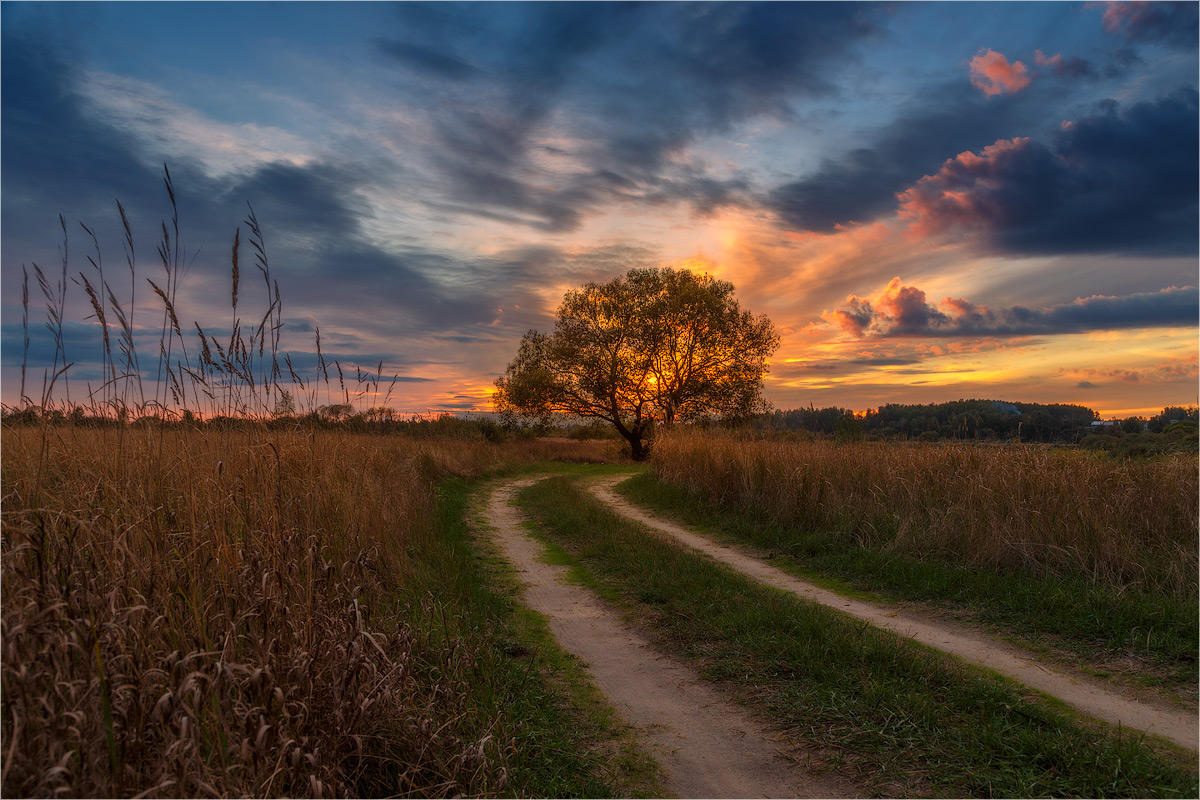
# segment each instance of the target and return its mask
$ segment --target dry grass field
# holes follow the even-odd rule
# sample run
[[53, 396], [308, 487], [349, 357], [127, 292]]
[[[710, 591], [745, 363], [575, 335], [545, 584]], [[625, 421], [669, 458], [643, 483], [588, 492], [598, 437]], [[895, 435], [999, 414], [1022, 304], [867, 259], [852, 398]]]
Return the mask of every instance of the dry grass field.
[[1116, 461], [1085, 452], [1034, 446], [980, 446], [967, 444], [841, 443], [826, 441], [774, 442], [679, 429], [655, 442], [652, 471], [662, 481], [789, 526], [835, 531], [870, 546], [884, 546], [913, 555], [945, 557], [967, 565], [1027, 573], [1080, 577], [1118, 589], [1131, 586], [1194, 601], [1197, 591], [1198, 468], [1196, 455], [1178, 455], [1143, 461]]
[[[406, 623], [393, 590], [406, 579], [412, 547], [432, 534], [436, 481], [452, 476], [477, 476], [531, 457], [604, 457], [595, 443], [430, 441], [323, 431], [211, 431], [13, 426], [3, 432], [3, 795], [10, 796], [236, 795], [259, 796], [481, 793], [498, 790], [505, 768], [505, 742], [496, 737], [464, 738], [458, 727], [478, 655], [471, 640], [436, 641]], [[421, 614], [437, 616], [437, 598], [429, 597]]]

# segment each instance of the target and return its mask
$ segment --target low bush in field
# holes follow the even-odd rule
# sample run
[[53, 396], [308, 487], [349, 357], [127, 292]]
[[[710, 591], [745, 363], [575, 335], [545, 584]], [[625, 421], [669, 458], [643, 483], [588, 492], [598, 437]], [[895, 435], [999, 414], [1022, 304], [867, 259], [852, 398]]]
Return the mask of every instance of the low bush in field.
[[97, 429], [5, 428], [3, 466], [3, 795], [19, 796], [219, 795], [474, 794], [502, 791], [507, 744], [502, 737], [478, 734], [489, 722], [468, 721], [467, 691], [478, 654], [469, 640], [431, 644], [396, 606], [394, 587], [405, 575], [408, 545], [432, 534], [435, 480], [450, 474], [477, 475], [509, 458], [487, 443], [433, 442], [321, 432], [194, 432], [123, 428]]
[[657, 439], [652, 455], [652, 470], [660, 480], [782, 525], [832, 531], [867, 546], [891, 548], [911, 554], [949, 558], [971, 567], [1085, 578], [1118, 589], [1129, 587], [1195, 600], [1197, 593], [1198, 470], [1195, 455], [1178, 454], [1149, 460], [1116, 461], [1081, 452], [1030, 446], [809, 441], [775, 442], [678, 430]]

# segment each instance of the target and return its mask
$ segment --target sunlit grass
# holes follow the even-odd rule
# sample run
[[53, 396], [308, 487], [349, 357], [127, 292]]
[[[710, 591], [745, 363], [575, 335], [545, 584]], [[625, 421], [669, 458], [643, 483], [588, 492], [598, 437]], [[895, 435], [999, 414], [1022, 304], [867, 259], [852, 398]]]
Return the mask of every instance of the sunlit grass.
[[976, 446], [968, 444], [840, 443], [818, 440], [794, 442], [752, 441], [705, 432], [678, 430], [657, 439], [652, 456], [653, 472], [658, 479], [725, 507], [745, 509], [764, 522], [910, 556], [945, 558], [968, 568], [1081, 579], [1119, 591], [1129, 589], [1160, 593], [1187, 602], [1197, 599], [1199, 480], [1195, 455], [1175, 455], [1147, 461], [1115, 462], [1082, 452], [1031, 446]]

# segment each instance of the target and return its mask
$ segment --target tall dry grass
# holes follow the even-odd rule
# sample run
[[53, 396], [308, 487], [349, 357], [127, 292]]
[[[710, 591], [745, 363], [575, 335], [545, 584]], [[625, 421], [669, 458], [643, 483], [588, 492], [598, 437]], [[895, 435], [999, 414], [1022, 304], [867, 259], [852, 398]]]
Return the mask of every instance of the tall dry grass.
[[[98, 235], [86, 225], [88, 269], [70, 267], [68, 225], [62, 217], [61, 271], [32, 266], [56, 350], [38, 393], [27, 383], [23, 359], [20, 401], [3, 433], [1, 560], [3, 592], [0, 676], [0, 796], [263, 796], [495, 794], [504, 790], [513, 735], [473, 699], [472, 685], [487, 664], [487, 636], [448, 635], [444, 605], [403, 592], [410, 556], [434, 535], [437, 481], [450, 475], [475, 476], [532, 457], [617, 459], [606, 442], [488, 444], [479, 429], [460, 423], [457, 439], [361, 435], [317, 425], [285, 427], [296, 412], [388, 405], [399, 377], [385, 378], [382, 364], [344, 364], [326, 359], [315, 331], [316, 371], [301, 376], [282, 342], [282, 299], [253, 208], [232, 239], [229, 321], [181, 324], [178, 309], [183, 279], [193, 258], [180, 243], [179, 212], [170, 173], [163, 167], [171, 220], [162, 220], [155, 277], [145, 276], [130, 219], [118, 201], [125, 269], [106, 269]], [[81, 288], [95, 323], [102, 382], [71, 386], [64, 325], [72, 285]], [[160, 332], [156, 360], [138, 355], [135, 332], [144, 326], [147, 291]], [[259, 309], [249, 307], [243, 271], [263, 279]], [[29, 271], [22, 287], [24, 350], [29, 355]], [[196, 418], [223, 420], [222, 425], [194, 426]], [[401, 597], [421, 607], [399, 608]]]
[[893, 548], [910, 554], [950, 558], [971, 566], [1043, 574], [1081, 576], [1116, 588], [1135, 587], [1193, 600], [1197, 594], [1198, 467], [1196, 455], [1178, 455], [1150, 461], [1119, 462], [1085, 453], [1030, 446], [925, 445], [892, 443], [775, 442], [678, 429], [656, 440], [651, 465], [657, 478], [729, 506], [744, 508], [777, 524], [838, 532], [865, 546]]
[[[502, 791], [507, 744], [498, 737], [465, 735], [466, 691], [478, 654], [470, 641], [433, 642], [391, 605], [406, 571], [406, 545], [432, 534], [436, 480], [449, 474], [472, 475], [497, 467], [507, 456], [486, 443], [428, 442], [320, 431], [208, 433], [149, 429], [89, 430], [45, 426], [5, 429], [3, 469], [2, 795], [9, 796], [269, 796], [478, 794]], [[429, 598], [425, 616], [437, 616], [436, 599]]]

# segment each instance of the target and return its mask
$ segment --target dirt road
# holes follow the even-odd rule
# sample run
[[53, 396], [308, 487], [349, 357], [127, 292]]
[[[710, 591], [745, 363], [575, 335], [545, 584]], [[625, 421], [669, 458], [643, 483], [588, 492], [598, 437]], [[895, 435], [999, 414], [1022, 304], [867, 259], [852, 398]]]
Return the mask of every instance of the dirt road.
[[550, 565], [540, 559], [544, 548], [522, 528], [520, 513], [510, 504], [516, 491], [541, 479], [534, 477], [506, 483], [495, 490], [487, 503], [487, 520], [502, 554], [519, 572], [527, 605], [545, 615], [559, 644], [585, 662], [592, 679], [626, 721], [641, 728], [663, 767], [672, 795], [682, 797], [838, 797], [861, 796], [853, 786], [806, 774], [795, 758], [789, 757], [761, 724], [706, 685], [689, 667], [654, 650], [644, 637], [624, 623], [586, 588], [565, 582], [566, 567]]
[[912, 616], [888, 607], [851, 599], [799, 579], [768, 563], [717, 543], [677, 524], [654, 516], [631, 504], [613, 491], [613, 486], [629, 476], [617, 475], [591, 481], [588, 488], [613, 510], [646, 526], [659, 531], [761, 582], [795, 594], [801, 598], [826, 605], [876, 626], [952, 654], [968, 662], [994, 670], [1026, 685], [1056, 697], [1086, 715], [1112, 723], [1158, 735], [1192, 750], [1199, 750], [1200, 720], [1195, 712], [1184, 711], [1163, 705], [1133, 701], [1094, 681], [1079, 675], [1073, 675], [1039, 664], [1032, 655], [952, 624]]

